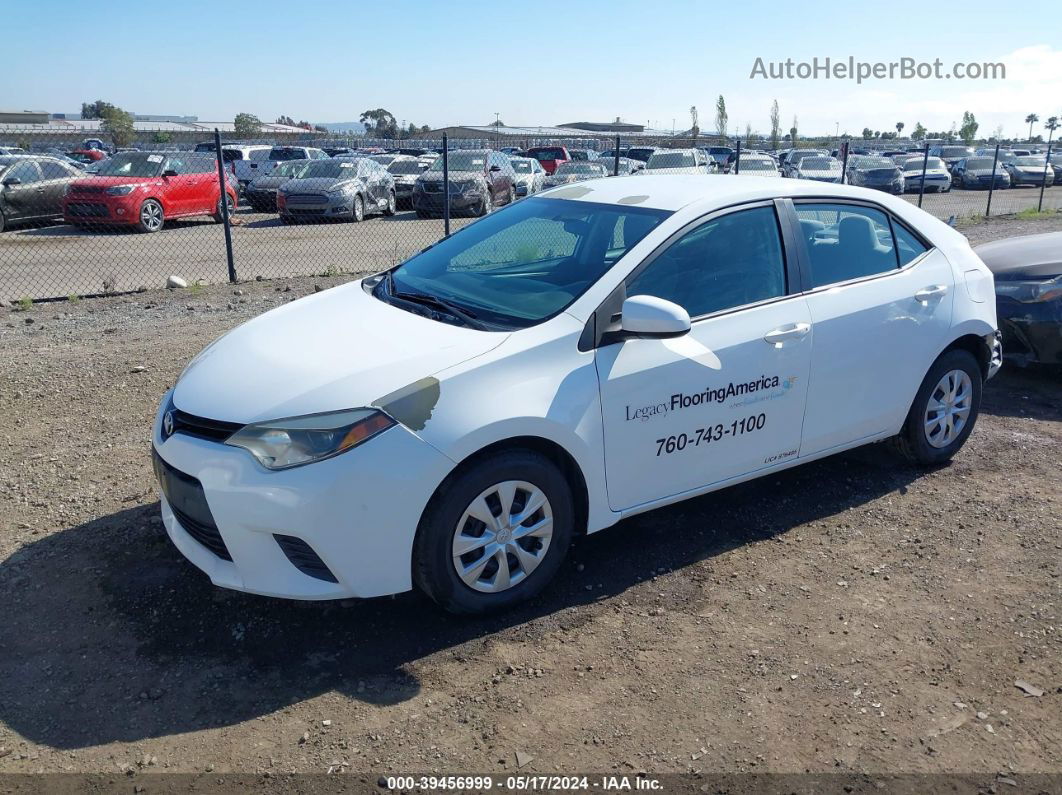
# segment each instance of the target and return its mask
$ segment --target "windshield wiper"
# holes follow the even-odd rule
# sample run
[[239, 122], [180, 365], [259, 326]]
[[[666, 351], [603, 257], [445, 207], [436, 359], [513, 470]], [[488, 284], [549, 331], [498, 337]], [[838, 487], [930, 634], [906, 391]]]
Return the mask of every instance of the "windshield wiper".
[[403, 291], [399, 291], [395, 286], [393, 272], [389, 272], [385, 278], [389, 294], [393, 297], [404, 301], [438, 309], [460, 320], [470, 327], [480, 330], [486, 330], [486, 325], [480, 321], [475, 313], [465, 308], [461, 307], [445, 299], [424, 293]]

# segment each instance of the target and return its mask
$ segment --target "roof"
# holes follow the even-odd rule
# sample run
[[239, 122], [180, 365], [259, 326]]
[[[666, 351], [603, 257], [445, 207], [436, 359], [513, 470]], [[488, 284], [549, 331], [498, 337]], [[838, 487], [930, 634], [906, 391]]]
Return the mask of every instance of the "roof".
[[[103, 120], [88, 120], [80, 119], [74, 120], [52, 119], [46, 123], [39, 124], [19, 123], [0, 123], [0, 134], [25, 133], [97, 133], [101, 131]], [[235, 132], [235, 124], [231, 121], [201, 121], [193, 122], [133, 121], [133, 129], [138, 132], [211, 132], [216, 128], [222, 132]], [[261, 122], [261, 133], [303, 134], [313, 132], [294, 126]]]

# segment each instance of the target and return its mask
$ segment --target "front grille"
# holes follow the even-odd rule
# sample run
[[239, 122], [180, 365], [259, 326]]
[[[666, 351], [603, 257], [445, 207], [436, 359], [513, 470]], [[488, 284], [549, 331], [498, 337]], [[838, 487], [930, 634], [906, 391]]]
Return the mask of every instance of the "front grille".
[[866, 172], [868, 177], [882, 180], [894, 178], [896, 174], [895, 170], [891, 169], [871, 169]]
[[297, 204], [324, 204], [328, 202], [328, 198], [323, 194], [305, 193], [307, 194], [292, 194], [288, 195], [286, 200], [288, 205]]
[[173, 411], [174, 427], [173, 433], [182, 433], [206, 440], [223, 442], [244, 426], [235, 423], [209, 419], [189, 414], [175, 408]]
[[67, 204], [66, 208], [69, 215], [79, 217], [108, 217], [108, 208], [105, 204], [72, 202]]
[[442, 181], [424, 181], [422, 183], [424, 191], [436, 193], [442, 192]]
[[207, 502], [202, 485], [198, 479], [176, 469], [163, 460], [157, 451], [153, 450], [153, 465], [157, 479], [175, 518], [188, 535], [220, 558], [230, 562], [232, 558], [217, 527]]
[[322, 215], [326, 213], [326, 209], [322, 208], [298, 208], [300, 207], [293, 208], [288, 205], [288, 213], [294, 215], [305, 215], [309, 216]]
[[102, 186], [80, 185], [70, 185], [70, 193], [93, 194], [101, 194], [107, 189]]
[[281, 549], [289, 560], [298, 570], [307, 575], [326, 582], [339, 583], [336, 578], [321, 559], [307, 543], [301, 539], [293, 536], [274, 534], [274, 537]]

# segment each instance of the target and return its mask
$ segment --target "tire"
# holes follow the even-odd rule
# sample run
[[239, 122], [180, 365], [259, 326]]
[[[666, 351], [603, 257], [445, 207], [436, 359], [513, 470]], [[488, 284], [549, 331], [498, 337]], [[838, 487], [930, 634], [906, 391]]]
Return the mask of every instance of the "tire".
[[[982, 392], [982, 371], [975, 357], [967, 351], [955, 349], [945, 352], [934, 363], [923, 380], [900, 433], [892, 441], [894, 448], [907, 459], [922, 466], [936, 466], [947, 462], [960, 450], [974, 427], [979, 411]], [[947, 390], [950, 385], [956, 386], [956, 395], [959, 399], [953, 401]], [[943, 407], [940, 411], [931, 409], [931, 401]], [[949, 440], [947, 428], [949, 422], [954, 433]], [[951, 409], [951, 419], [945, 419], [949, 405]], [[962, 423], [956, 432], [954, 427], [960, 418]], [[967, 413], [961, 413], [964, 406]]]
[[352, 215], [351, 220], [355, 222], [361, 222], [365, 218], [364, 209], [364, 201], [360, 195], [355, 195], [352, 205]]
[[[489, 455], [452, 474], [437, 491], [421, 518], [413, 551], [413, 578], [416, 586], [449, 613], [480, 614], [504, 610], [535, 596], [553, 579], [567, 554], [574, 528], [574, 506], [571, 490], [563, 473], [551, 461], [532, 451], [516, 450]], [[500, 523], [493, 527], [469, 514], [476, 502]], [[455, 558], [455, 544], [460, 536], [470, 546], [489, 534], [492, 540], [471, 547], [463, 556]], [[521, 523], [519, 517], [527, 500], [542, 497], [546, 501]], [[516, 538], [510, 537], [522, 527], [538, 527], [541, 531]], [[510, 499], [509, 508], [516, 511], [515, 525], [500, 519], [514, 515], [504, 507], [504, 499]], [[457, 566], [465, 566], [468, 579], [461, 579]], [[519, 544], [520, 558], [513, 550]]]
[[136, 226], [137, 230], [144, 233], [151, 233], [160, 231], [163, 227], [165, 222], [164, 213], [162, 206], [156, 199], [147, 199], [141, 205]]
[[506, 204], [508, 205], [514, 203], [516, 199], [515, 191], [514, 187], [510, 186], [508, 192]]
[[2, 211], [0, 211], [0, 233], [4, 232], [6, 228], [6, 222], [5, 217]]
[[[224, 223], [224, 217], [222, 211], [222, 199], [219, 197], [213, 216], [213, 220], [217, 223]], [[235, 211], [235, 203], [230, 195], [226, 194], [225, 199], [228, 205], [228, 215], [231, 220]]]
[[472, 215], [476, 217], [482, 217], [490, 213], [493, 209], [493, 198], [490, 191], [490, 188], [488, 187], [481, 201], [472, 212]]
[[393, 190], [389, 192], [387, 205], [382, 213], [386, 216], [394, 216], [397, 212], [397, 200], [395, 192]]

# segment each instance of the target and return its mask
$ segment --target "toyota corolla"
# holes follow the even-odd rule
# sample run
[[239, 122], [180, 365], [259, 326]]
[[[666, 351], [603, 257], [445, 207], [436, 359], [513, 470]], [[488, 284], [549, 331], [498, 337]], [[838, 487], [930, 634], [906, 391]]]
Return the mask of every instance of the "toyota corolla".
[[889, 439], [906, 458], [928, 466], [955, 456], [975, 426], [983, 384], [1001, 365], [992, 276], [959, 233], [901, 199], [857, 187], [770, 179], [710, 180], [695, 176], [616, 177], [559, 187], [486, 216], [388, 271], [287, 304], [234, 329], [196, 356], [161, 402], [152, 436], [165, 528], [176, 547], [219, 586], [297, 600], [372, 597], [418, 588], [450, 611], [472, 613], [504, 608], [537, 594], [559, 570], [573, 536], [602, 530], [629, 516], [865, 444]]

